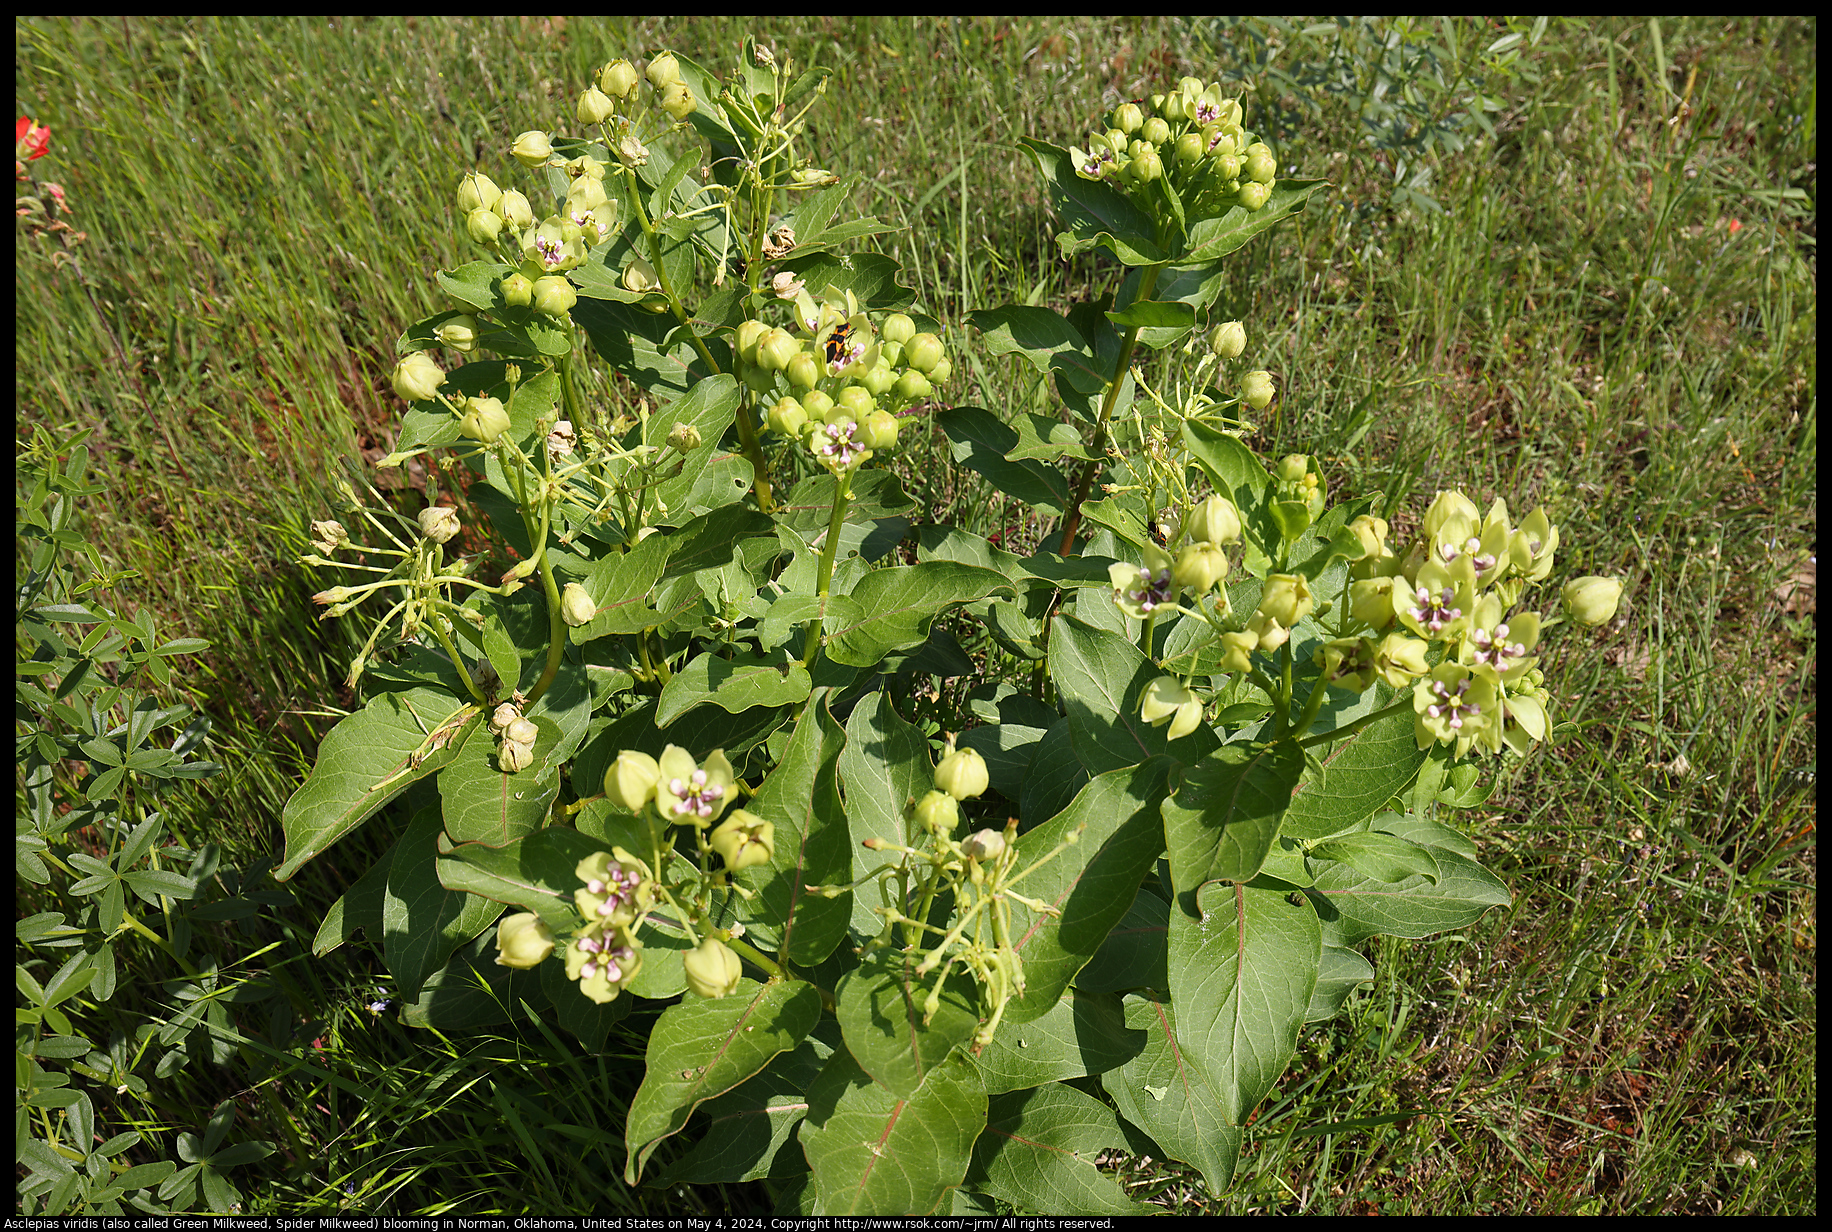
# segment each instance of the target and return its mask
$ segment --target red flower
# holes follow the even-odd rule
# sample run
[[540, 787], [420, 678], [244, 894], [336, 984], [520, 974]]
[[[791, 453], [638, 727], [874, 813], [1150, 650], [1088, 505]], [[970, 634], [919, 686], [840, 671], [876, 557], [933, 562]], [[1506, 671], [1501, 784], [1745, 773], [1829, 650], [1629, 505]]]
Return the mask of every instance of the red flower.
[[1739, 220], [1732, 218], [1728, 223], [1728, 230], [1730, 234], [1734, 234], [1742, 229], [1743, 225]]
[[33, 160], [43, 157], [48, 151], [50, 132], [48, 126], [39, 126], [35, 120], [20, 116], [16, 125], [16, 157], [25, 160]]

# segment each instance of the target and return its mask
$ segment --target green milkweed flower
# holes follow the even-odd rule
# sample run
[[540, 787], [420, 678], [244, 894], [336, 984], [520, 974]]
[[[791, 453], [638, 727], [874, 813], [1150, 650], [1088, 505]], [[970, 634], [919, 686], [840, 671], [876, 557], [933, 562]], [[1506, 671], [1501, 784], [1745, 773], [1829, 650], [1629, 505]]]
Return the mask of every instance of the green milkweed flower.
[[655, 791], [655, 806], [665, 822], [709, 827], [732, 802], [735, 782], [733, 769], [722, 750], [718, 750], [698, 765], [685, 749], [668, 744], [658, 762], [658, 779]]
[[713, 850], [723, 858], [728, 869], [733, 872], [769, 862], [773, 853], [774, 824], [743, 809], [736, 809], [711, 834], [708, 841]]
[[582, 993], [598, 1004], [610, 1003], [635, 977], [643, 965], [640, 943], [627, 927], [593, 924], [574, 938], [565, 951], [567, 977], [577, 982]]
[[735, 990], [741, 977], [741, 965], [737, 955], [716, 938], [707, 937], [690, 953], [685, 956], [683, 963], [688, 988], [698, 996], [711, 999], [722, 998]]
[[1161, 676], [1151, 681], [1142, 694], [1140, 715], [1147, 723], [1157, 727], [1169, 721], [1168, 739], [1175, 740], [1194, 731], [1201, 723], [1203, 711], [1202, 701], [1175, 677]]
[[519, 913], [504, 917], [498, 925], [496, 965], [519, 969], [529, 969], [537, 966], [553, 953], [555, 944], [552, 932], [540, 917], [532, 913]]
[[1499, 719], [1496, 684], [1458, 663], [1442, 663], [1414, 685], [1415, 737], [1418, 747], [1422, 750], [1439, 741], [1453, 743], [1456, 756], [1462, 757], [1473, 744], [1490, 736], [1492, 727], [1498, 735]]
[[1147, 545], [1143, 550], [1143, 566], [1135, 566], [1119, 561], [1108, 568], [1117, 606], [1128, 615], [1142, 620], [1160, 608], [1175, 603], [1178, 587], [1173, 575], [1173, 563], [1167, 553], [1154, 545]]
[[647, 864], [620, 847], [614, 847], [610, 852], [598, 851], [579, 862], [575, 871], [583, 885], [573, 893], [575, 906], [589, 925], [622, 927], [633, 924], [653, 900], [653, 880]]

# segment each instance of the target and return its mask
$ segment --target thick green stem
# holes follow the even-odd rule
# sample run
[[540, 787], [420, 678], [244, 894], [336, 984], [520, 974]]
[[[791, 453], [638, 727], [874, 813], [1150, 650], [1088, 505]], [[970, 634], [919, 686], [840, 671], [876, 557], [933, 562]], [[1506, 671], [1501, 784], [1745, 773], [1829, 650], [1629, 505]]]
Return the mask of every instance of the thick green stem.
[[[836, 492], [817, 572], [817, 595], [823, 601], [829, 596], [836, 553], [844, 522], [853, 472], [849, 470], [838, 475]], [[809, 627], [802, 662], [804, 667], [812, 669], [819, 655], [824, 618], [824, 610], [818, 610]]]

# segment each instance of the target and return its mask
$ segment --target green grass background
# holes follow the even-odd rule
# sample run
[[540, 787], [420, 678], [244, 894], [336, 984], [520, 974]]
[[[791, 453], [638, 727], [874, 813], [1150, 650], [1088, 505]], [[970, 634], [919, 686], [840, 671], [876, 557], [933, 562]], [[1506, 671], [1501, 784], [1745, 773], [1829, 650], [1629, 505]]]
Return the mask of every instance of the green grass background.
[[[855, 207], [907, 228], [882, 240], [957, 356], [952, 401], [1048, 411], [1049, 392], [1009, 361], [978, 355], [966, 312], [1012, 300], [1064, 308], [1114, 285], [1111, 265], [1057, 254], [1045, 200], [1012, 144], [1023, 134], [1072, 145], [1109, 106], [1192, 74], [1241, 86], [1249, 125], [1274, 139], [1283, 171], [1332, 181], [1307, 212], [1245, 251], [1222, 301], [1281, 390], [1253, 445], [1319, 457], [1334, 494], [1431, 492], [1449, 486], [1554, 515], [1563, 570], [1625, 577], [1624, 613], [1596, 639], [1567, 638], [1547, 666], [1564, 731], [1466, 822], [1516, 901], [1457, 934], [1375, 947], [1376, 983], [1344, 1017], [1306, 1033], [1289, 1075], [1259, 1112], [1226, 1213], [1809, 1213], [1816, 1208], [1816, 623], [1816, 22], [1749, 18], [1557, 21], [1511, 66], [1479, 55], [1503, 30], [1486, 22], [1424, 23], [1394, 45], [1244, 19], [115, 20], [16, 20], [16, 109], [52, 126], [51, 154], [30, 169], [65, 190], [71, 232], [17, 232], [16, 427], [90, 427], [104, 493], [84, 513], [109, 563], [139, 572], [111, 600], [216, 646], [180, 673], [181, 690], [215, 720], [213, 755], [229, 772], [166, 804], [172, 830], [252, 875], [278, 856], [278, 812], [340, 708], [353, 631], [316, 622], [307, 597], [323, 583], [292, 563], [335, 475], [387, 453], [398, 403], [386, 384], [397, 334], [441, 304], [430, 274], [467, 258], [450, 202], [465, 170], [512, 179], [506, 147], [525, 128], [569, 129], [575, 94], [605, 59], [671, 47], [723, 73], [745, 34], [836, 73], [809, 135], [821, 164], [864, 176]], [[304, 1064], [187, 1066], [134, 1097], [93, 1090], [106, 1120], [149, 1136], [133, 1163], [165, 1157], [225, 1099], [238, 1109], [236, 1132], [282, 1148], [237, 1174], [251, 1211], [739, 1213], [767, 1200], [755, 1188], [624, 1189], [621, 1111], [641, 1074], [638, 1039], [583, 1057], [537, 1028], [450, 1040], [366, 1008], [389, 990], [379, 961], [359, 946], [309, 958], [316, 922], [378, 848], [358, 834], [288, 885], [293, 901], [204, 941], [229, 976], [282, 990], [236, 1020]], [[987, 534], [1027, 523], [918, 433], [900, 467], [932, 515]], [[153, 1020], [171, 1014], [158, 955], [131, 949], [115, 1008]], [[1189, 1179], [1155, 1163], [1125, 1162], [1130, 1191], [1189, 1213]], [[1403, 140], [1461, 125], [1470, 141], [1418, 155]], [[1407, 134], [1372, 128], [1397, 97]], [[1481, 98], [1492, 136], [1459, 120]]]

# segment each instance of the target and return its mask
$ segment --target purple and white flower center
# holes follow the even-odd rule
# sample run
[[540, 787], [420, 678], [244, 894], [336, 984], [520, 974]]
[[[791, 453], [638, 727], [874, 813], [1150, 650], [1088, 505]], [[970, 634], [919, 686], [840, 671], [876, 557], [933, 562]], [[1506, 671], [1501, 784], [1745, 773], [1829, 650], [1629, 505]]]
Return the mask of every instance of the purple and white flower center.
[[725, 789], [717, 783], [709, 783], [707, 773], [702, 769], [695, 769], [687, 780], [676, 778], [669, 781], [668, 790], [677, 799], [672, 809], [675, 816], [692, 815], [705, 818], [712, 816]]

